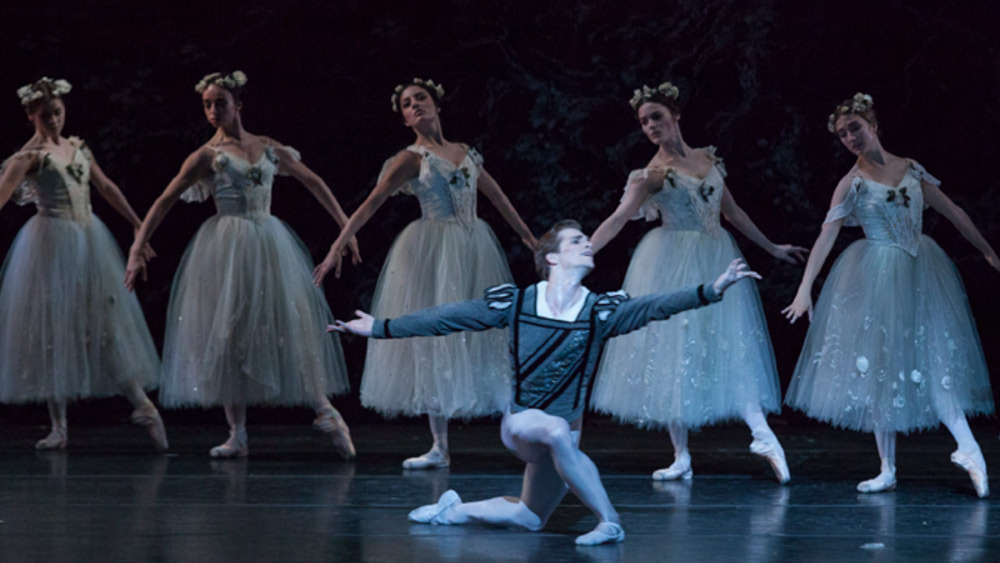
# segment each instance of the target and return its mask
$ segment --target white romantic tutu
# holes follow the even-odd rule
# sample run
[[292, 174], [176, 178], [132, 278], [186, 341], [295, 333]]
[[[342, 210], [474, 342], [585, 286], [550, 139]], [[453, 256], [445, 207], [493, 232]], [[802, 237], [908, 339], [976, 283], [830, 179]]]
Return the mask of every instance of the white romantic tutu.
[[135, 381], [147, 389], [155, 387], [159, 366], [158, 356], [136, 296], [124, 289], [124, 264], [117, 244], [103, 223], [94, 215], [86, 223], [35, 214], [17, 235], [0, 272], [0, 402], [18, 403], [50, 399], [65, 400], [121, 394], [121, 385]]
[[[642, 427], [661, 427], [678, 420], [693, 428], [743, 416], [747, 405], [759, 405], [765, 412], [780, 410], [780, 395], [774, 357], [756, 284], [746, 280], [729, 288], [721, 302], [678, 314], [665, 321], [653, 322], [643, 329], [609, 340], [592, 395], [592, 407]], [[625, 278], [624, 289], [631, 297], [691, 287], [714, 281], [740, 253], [730, 234], [721, 228], [716, 235], [658, 227], [650, 231], [636, 248]]]

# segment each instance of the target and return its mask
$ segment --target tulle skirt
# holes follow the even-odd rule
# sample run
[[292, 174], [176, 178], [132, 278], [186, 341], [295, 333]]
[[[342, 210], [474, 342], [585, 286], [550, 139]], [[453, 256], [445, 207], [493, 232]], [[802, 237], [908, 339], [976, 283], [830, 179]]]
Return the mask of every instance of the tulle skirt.
[[916, 258], [897, 247], [860, 240], [853, 243], [839, 256], [823, 286], [785, 402], [814, 418], [848, 429], [865, 431], [888, 430], [903, 432], [937, 426], [941, 419], [950, 419], [963, 414], [990, 413], [994, 407], [983, 353], [961, 280], [952, 262], [931, 238], [922, 235]]
[[124, 265], [119, 247], [103, 223], [95, 215], [85, 224], [66, 219], [36, 215], [29, 220], [16, 237], [0, 272], [0, 402], [19, 403], [50, 399], [67, 400], [120, 394], [124, 384], [136, 381], [146, 389], [155, 387], [159, 366], [159, 360], [137, 298], [124, 289]]
[[[495, 329], [483, 332], [458, 333], [440, 337], [420, 337], [396, 340], [370, 340], [361, 387], [361, 403], [388, 416], [430, 414], [451, 418], [468, 417], [499, 412], [508, 404], [510, 393], [510, 366], [507, 331]], [[485, 288], [512, 280], [505, 257], [492, 231], [480, 218], [468, 230], [456, 222], [420, 218], [407, 226], [393, 243], [377, 284], [372, 307], [375, 318], [393, 318], [430, 306], [482, 297]]]
[[[651, 323], [641, 330], [609, 340], [592, 396], [593, 408], [642, 427], [662, 427], [675, 420], [693, 428], [723, 420], [742, 417], [748, 405], [760, 406], [764, 411], [780, 410], [780, 394], [774, 357], [756, 284], [752, 280], [739, 282], [727, 290], [721, 302], [675, 315], [668, 320]], [[730, 234], [724, 230], [713, 236], [694, 231], [680, 231], [659, 227], [650, 231], [636, 248], [625, 278], [624, 289], [633, 296], [693, 287], [714, 281], [740, 253]]]
[[312, 284], [313, 264], [303, 244], [285, 224], [273, 216], [217, 215], [205, 221], [187, 248], [175, 277], [168, 309], [160, 398], [165, 407], [206, 406], [231, 403], [314, 406], [319, 397], [343, 392], [349, 388], [339, 337], [325, 334], [325, 327], [333, 318], [321, 290]]

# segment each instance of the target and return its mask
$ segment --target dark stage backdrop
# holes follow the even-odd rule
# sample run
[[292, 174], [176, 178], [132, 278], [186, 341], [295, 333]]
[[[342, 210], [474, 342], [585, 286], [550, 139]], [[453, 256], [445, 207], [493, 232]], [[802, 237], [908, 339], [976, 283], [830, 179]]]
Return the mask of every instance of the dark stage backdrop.
[[[719, 0], [663, 1], [584, 0], [579, 2], [445, 2], [323, 1], [158, 3], [77, 1], [71, 2], [4, 2], [0, 15], [0, 153], [14, 153], [31, 134], [14, 90], [43, 75], [70, 80], [66, 133], [86, 138], [103, 169], [121, 186], [141, 216], [191, 152], [212, 135], [192, 86], [208, 71], [241, 69], [250, 77], [242, 113], [247, 129], [298, 148], [350, 213], [365, 199], [384, 160], [413, 139], [388, 104], [393, 85], [412, 76], [432, 77], [447, 88], [442, 115], [446, 137], [474, 145], [531, 228], [539, 234], [557, 218], [578, 217], [590, 231], [615, 208], [629, 170], [643, 165], [655, 151], [642, 135], [627, 101], [636, 87], [669, 79], [680, 86], [685, 139], [694, 146], [714, 144], [726, 161], [732, 195], [772, 240], [812, 246], [836, 183], [852, 164], [850, 156], [826, 129], [826, 118], [837, 102], [860, 91], [874, 95], [886, 149], [915, 159], [944, 181], [944, 190], [967, 210], [988, 240], [1000, 247], [1000, 198], [994, 177], [1000, 158], [1000, 44], [1000, 4], [993, 1], [917, 3], [903, 0], [802, 2]], [[359, 236], [365, 262], [324, 286], [335, 316], [348, 316], [355, 307], [368, 308], [380, 266], [395, 235], [420, 212], [413, 197], [391, 198]], [[941, 216], [928, 211], [924, 228], [952, 256], [965, 280], [991, 370], [999, 370], [1000, 275]], [[152, 240], [159, 256], [138, 292], [157, 345], [162, 346], [164, 319], [172, 276], [186, 245], [201, 222], [213, 212], [212, 204], [177, 204]], [[766, 277], [760, 284], [784, 389], [791, 375], [808, 323], [789, 326], [778, 313], [794, 296], [803, 267], [781, 264], [736, 234], [749, 263]], [[281, 178], [275, 189], [273, 212], [288, 222], [319, 260], [338, 232], [334, 223], [296, 182]], [[598, 270], [587, 282], [596, 291], [620, 286], [631, 252], [650, 225], [634, 221], [598, 258]], [[507, 251], [516, 280], [523, 284], [535, 280], [529, 253], [486, 201], [479, 208]], [[378, 419], [359, 405], [357, 388], [366, 348], [361, 340], [347, 338], [345, 348], [354, 392], [335, 401], [351, 421]], [[83, 402], [70, 410], [76, 424], [125, 417], [129, 406], [119, 400]], [[4, 253], [32, 210], [9, 205], [0, 212], [0, 252]], [[101, 200], [93, 205], [126, 250], [133, 231]], [[45, 408], [1, 406], [0, 422], [46, 421]], [[252, 421], [309, 419], [301, 410], [279, 409], [251, 415]], [[168, 423], [222, 419], [222, 412], [168, 412]], [[826, 269], [836, 254], [861, 233], [845, 228]], [[785, 412], [794, 425], [803, 420]]]

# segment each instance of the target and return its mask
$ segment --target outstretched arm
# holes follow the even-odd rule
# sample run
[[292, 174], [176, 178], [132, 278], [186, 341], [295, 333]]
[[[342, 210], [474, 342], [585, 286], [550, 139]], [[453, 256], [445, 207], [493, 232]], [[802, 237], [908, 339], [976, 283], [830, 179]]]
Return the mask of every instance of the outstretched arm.
[[[143, 223], [130, 205], [120, 188], [106, 176], [94, 157], [90, 156], [90, 180], [100, 195], [121, 215], [133, 226], [135, 236]], [[144, 260], [150, 260], [157, 255], [148, 243], [141, 249]]]
[[762, 279], [759, 274], [749, 269], [741, 259], [735, 259], [721, 275], [711, 284], [704, 284], [698, 287], [675, 291], [648, 295], [628, 300], [617, 307], [608, 319], [606, 337], [610, 338], [639, 329], [653, 321], [664, 320], [677, 313], [701, 307], [721, 300], [724, 293], [730, 286], [745, 278]]
[[404, 150], [397, 154], [368, 197], [347, 221], [324, 260], [314, 269], [314, 283], [319, 287], [329, 271], [334, 270], [335, 278], [340, 276], [342, 261], [342, 253], [347, 244], [368, 221], [390, 195], [396, 191], [402, 184], [418, 175], [420, 166], [419, 157], [412, 152]]
[[478, 182], [478, 189], [491, 201], [507, 222], [520, 237], [522, 241], [530, 250], [535, 251], [537, 241], [500, 187], [484, 168], [480, 166], [480, 174]]
[[202, 148], [192, 154], [186, 159], [177, 175], [171, 181], [149, 210], [137, 234], [129, 253], [125, 276], [125, 284], [129, 291], [133, 290], [137, 279], [141, 275], [145, 281], [145, 259], [143, 252], [151, 237], [167, 213], [184, 191], [200, 179], [212, 174], [211, 163], [214, 156], [209, 149]]
[[925, 201], [932, 207], [948, 219], [964, 237], [978, 250], [983, 254], [990, 266], [1000, 272], [1000, 259], [991, 246], [981, 234], [965, 211], [951, 200], [937, 185], [923, 181], [922, 186]]
[[612, 214], [600, 224], [591, 237], [591, 242], [594, 254], [599, 251], [617, 236], [626, 223], [638, 213], [642, 204], [654, 189], [663, 184], [663, 173], [651, 171], [648, 178], [643, 178], [638, 176], [630, 180], [625, 196]]
[[739, 205], [735, 201], [728, 188], [724, 186], [723, 196], [721, 204], [721, 211], [724, 217], [738, 230], [753, 242], [778, 259], [794, 264], [805, 260], [808, 250], [803, 247], [787, 244], [779, 245], [774, 243], [767, 238]]
[[508, 311], [491, 308], [485, 299], [476, 299], [430, 307], [393, 319], [375, 319], [362, 311], [356, 311], [357, 318], [347, 322], [339, 321], [327, 326], [327, 331], [345, 332], [378, 339], [389, 339], [419, 336], [438, 336], [463, 331], [481, 331], [506, 326]]

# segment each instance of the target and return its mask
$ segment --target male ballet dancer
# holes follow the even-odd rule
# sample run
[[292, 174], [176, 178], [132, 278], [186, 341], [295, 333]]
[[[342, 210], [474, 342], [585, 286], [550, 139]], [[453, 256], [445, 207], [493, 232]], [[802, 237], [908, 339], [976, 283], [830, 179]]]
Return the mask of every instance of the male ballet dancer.
[[578, 545], [594, 545], [624, 541], [625, 534], [593, 462], [578, 447], [583, 413], [605, 340], [681, 312], [719, 301], [727, 287], [746, 277], [761, 278], [738, 259], [712, 284], [632, 299], [622, 291], [596, 295], [580, 284], [582, 280], [594, 267], [592, 246], [575, 221], [559, 221], [539, 241], [535, 254], [536, 269], [544, 280], [522, 290], [509, 283], [488, 289], [483, 299], [439, 305], [393, 319], [376, 320], [360, 310], [351, 322], [338, 321], [327, 329], [375, 338], [402, 338], [511, 327], [510, 349], [514, 375], [513, 397], [501, 420], [501, 437], [505, 446], [526, 463], [520, 498], [500, 497], [464, 504], [454, 490], [446, 491], [436, 503], [415, 509], [409, 515], [410, 521], [434, 524], [482, 523], [534, 531], [541, 529], [569, 489], [600, 519], [595, 529], [575, 539]]

